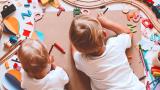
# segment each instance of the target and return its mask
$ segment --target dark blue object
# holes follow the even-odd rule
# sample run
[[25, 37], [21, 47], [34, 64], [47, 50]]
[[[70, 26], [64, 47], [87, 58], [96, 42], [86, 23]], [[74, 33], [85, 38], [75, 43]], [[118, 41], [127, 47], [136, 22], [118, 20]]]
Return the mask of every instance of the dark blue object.
[[23, 90], [21, 87], [21, 82], [20, 82], [12, 75], [8, 73], [5, 73], [5, 76], [8, 81], [19, 90]]
[[156, 15], [157, 18], [160, 18], [160, 5], [156, 5], [158, 6], [152, 6], [152, 10]]
[[14, 44], [18, 42], [18, 38], [16, 36], [12, 35], [9, 37], [9, 39], [10, 43]]

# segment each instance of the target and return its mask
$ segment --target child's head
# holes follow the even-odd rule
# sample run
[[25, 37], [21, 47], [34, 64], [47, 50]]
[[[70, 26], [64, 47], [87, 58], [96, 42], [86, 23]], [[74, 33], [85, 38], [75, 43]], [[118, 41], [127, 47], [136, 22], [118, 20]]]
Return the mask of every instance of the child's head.
[[18, 58], [19, 58], [23, 68], [27, 73], [30, 77], [34, 78], [38, 78], [44, 76], [44, 75], [46, 72], [47, 71], [51, 68], [51, 65], [52, 61], [49, 54], [48, 53], [47, 49], [45, 47], [40, 41], [29, 39], [28, 39], [24, 41], [18, 50]]
[[75, 48], [82, 53], [87, 54], [89, 54], [97, 52], [101, 49], [104, 45], [105, 36], [101, 25], [98, 20], [92, 17], [87, 16], [83, 15], [79, 16], [78, 16], [72, 21], [69, 34], [70, 38], [71, 41]]

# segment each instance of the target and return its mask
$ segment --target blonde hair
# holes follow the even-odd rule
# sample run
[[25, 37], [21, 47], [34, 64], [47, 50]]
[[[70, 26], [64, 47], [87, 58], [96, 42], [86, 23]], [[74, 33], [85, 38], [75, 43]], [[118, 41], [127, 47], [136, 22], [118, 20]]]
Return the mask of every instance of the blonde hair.
[[34, 77], [34, 73], [35, 75], [41, 73], [47, 66], [49, 62], [49, 55], [47, 50], [43, 44], [39, 41], [30, 39], [28, 39], [24, 41], [18, 50], [18, 58], [19, 58], [23, 68], [29, 75], [29, 76]]
[[84, 15], [80, 15], [75, 18], [74, 19], [71, 24], [70, 31], [69, 33], [70, 39], [72, 43], [78, 51], [82, 52], [83, 53], [88, 54], [96, 52], [101, 48], [103, 47], [104, 43], [105, 36], [101, 25], [97, 19]]

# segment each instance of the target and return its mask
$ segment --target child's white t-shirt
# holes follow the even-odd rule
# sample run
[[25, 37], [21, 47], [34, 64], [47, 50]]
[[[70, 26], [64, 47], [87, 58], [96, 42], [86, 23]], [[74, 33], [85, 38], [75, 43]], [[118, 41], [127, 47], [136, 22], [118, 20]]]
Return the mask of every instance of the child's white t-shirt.
[[30, 78], [24, 70], [20, 71], [22, 72], [22, 78], [21, 87], [25, 89], [26, 90], [64, 90], [65, 83], [66, 85], [69, 81], [69, 78], [67, 74], [62, 68], [58, 67], [56, 67], [55, 70], [50, 71], [43, 79], [36, 79]]
[[82, 54], [78, 52], [75, 52], [74, 57], [75, 62], [77, 69], [78, 69], [83, 72], [90, 77], [92, 90], [145, 90], [145, 88], [144, 84], [142, 84], [133, 72], [129, 65], [127, 57], [125, 51], [127, 48], [131, 47], [131, 36], [130, 38], [129, 34], [121, 34], [116, 37], [111, 38], [107, 41], [106, 48], [105, 52], [100, 56], [96, 57], [87, 56]]

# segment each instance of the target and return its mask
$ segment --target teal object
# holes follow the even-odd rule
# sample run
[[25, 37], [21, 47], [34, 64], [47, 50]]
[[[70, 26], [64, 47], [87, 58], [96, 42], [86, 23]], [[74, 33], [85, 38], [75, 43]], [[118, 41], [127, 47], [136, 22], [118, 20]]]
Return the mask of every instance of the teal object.
[[150, 37], [150, 40], [153, 41], [160, 41], [160, 35], [154, 34], [153, 33]]
[[18, 37], [17, 37], [13, 35], [12, 34], [9, 38], [10, 43], [14, 44], [18, 42]]
[[35, 30], [36, 35], [37, 33], [38, 38], [41, 42], [44, 41], [44, 36], [43, 32], [42, 32]]

